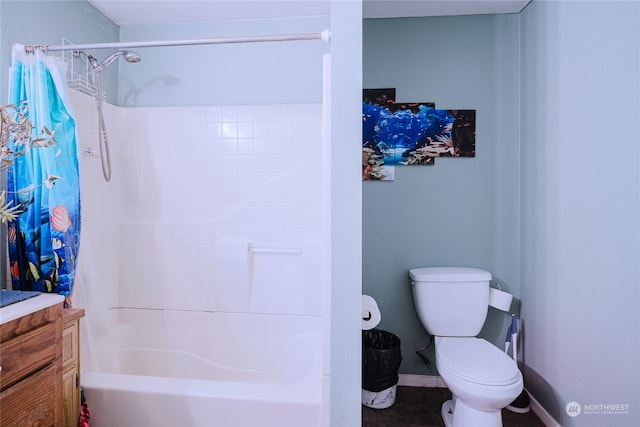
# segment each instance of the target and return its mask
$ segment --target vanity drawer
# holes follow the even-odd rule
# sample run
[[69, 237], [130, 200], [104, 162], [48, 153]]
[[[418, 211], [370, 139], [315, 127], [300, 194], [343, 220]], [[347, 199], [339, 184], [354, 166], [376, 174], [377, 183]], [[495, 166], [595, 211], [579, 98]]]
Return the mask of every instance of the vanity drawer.
[[57, 327], [56, 323], [49, 323], [3, 343], [0, 352], [0, 390], [3, 390], [42, 368], [44, 366], [54, 361], [57, 356], [57, 344], [58, 340]]
[[61, 419], [61, 406], [55, 402], [59, 399], [57, 367], [52, 363], [26, 379], [0, 393], [0, 412], [2, 416], [2, 427], [47, 426], [58, 426]]

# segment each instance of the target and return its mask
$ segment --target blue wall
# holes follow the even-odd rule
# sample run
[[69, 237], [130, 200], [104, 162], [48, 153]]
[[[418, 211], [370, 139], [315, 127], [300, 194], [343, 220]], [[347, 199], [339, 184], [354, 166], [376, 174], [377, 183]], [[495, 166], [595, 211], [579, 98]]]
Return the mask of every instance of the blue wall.
[[[329, 52], [329, 44], [322, 41], [300, 41], [295, 42], [269, 43], [267, 47], [262, 43], [202, 46], [190, 46], [135, 49], [144, 57], [141, 63], [120, 65], [119, 92], [119, 106], [197, 105], [298, 103], [317, 103], [322, 101], [322, 55]], [[289, 19], [218, 21], [203, 23], [122, 26], [121, 31], [121, 42], [141, 41], [206, 39], [224, 37], [321, 32], [329, 27], [329, 18], [325, 16]]]
[[[522, 57], [521, 212], [520, 248], [522, 313], [525, 324], [525, 384], [562, 426], [640, 426], [640, 369], [638, 363], [640, 345], [640, 1], [551, 2], [535, 1], [522, 13], [521, 50]], [[604, 411], [588, 413], [586, 405], [629, 405], [621, 414], [608, 414]], [[575, 418], [567, 415], [566, 406], [571, 401], [581, 405], [582, 413]]]
[[[408, 270], [415, 267], [456, 265], [481, 267], [491, 272], [503, 289], [518, 294], [517, 270], [518, 158], [518, 15], [475, 16], [364, 20], [363, 74], [364, 88], [396, 87], [398, 102], [433, 101], [439, 109], [477, 109], [476, 138], [476, 158], [438, 158], [433, 166], [397, 166], [395, 181], [363, 182], [363, 292], [376, 298], [382, 314], [381, 328], [395, 333], [402, 341], [403, 362], [400, 369], [401, 373], [434, 375], [414, 353], [428, 341], [428, 336], [416, 314], [408, 280]], [[508, 317], [506, 313], [490, 309], [490, 316], [482, 335], [501, 346]], [[431, 354], [431, 362], [435, 368], [435, 358]]]
[[[63, 37], [75, 43], [93, 43], [118, 41], [119, 35], [119, 27], [101, 13], [95, 7], [84, 1], [32, 1], [0, 0], [0, 29], [2, 36], [0, 44], [0, 54], [2, 69], [0, 87], [0, 100], [6, 101], [7, 93], [7, 69], [11, 62], [11, 46], [15, 43], [26, 44], [42, 44], [57, 45], [62, 44]], [[108, 98], [112, 102], [116, 97], [114, 91], [116, 87], [115, 77], [106, 76], [104, 86], [111, 89], [109, 94], [114, 94]], [[101, 60], [102, 55], [95, 55]]]

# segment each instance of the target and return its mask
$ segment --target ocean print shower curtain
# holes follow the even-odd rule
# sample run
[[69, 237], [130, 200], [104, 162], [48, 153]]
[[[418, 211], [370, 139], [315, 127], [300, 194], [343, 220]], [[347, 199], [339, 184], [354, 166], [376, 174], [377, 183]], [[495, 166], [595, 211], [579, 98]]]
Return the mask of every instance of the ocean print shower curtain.
[[8, 242], [12, 285], [13, 289], [58, 293], [65, 296], [65, 306], [71, 306], [71, 296], [78, 255], [80, 231], [80, 194], [75, 122], [66, 87], [66, 66], [60, 58], [37, 51], [25, 55], [23, 45], [14, 45], [12, 53], [12, 64], [9, 75], [9, 104], [20, 105], [26, 102], [27, 114], [33, 125], [35, 135], [45, 127], [52, 131], [56, 142], [53, 146], [28, 149], [26, 153], [14, 160], [7, 173], [7, 186], [8, 198], [23, 211], [8, 226]]

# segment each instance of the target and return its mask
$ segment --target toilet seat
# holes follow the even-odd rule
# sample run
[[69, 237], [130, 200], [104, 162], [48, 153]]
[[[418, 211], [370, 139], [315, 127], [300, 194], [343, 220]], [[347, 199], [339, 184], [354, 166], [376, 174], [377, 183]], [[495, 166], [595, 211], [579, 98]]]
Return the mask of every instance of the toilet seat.
[[461, 379], [476, 384], [496, 386], [504, 386], [513, 384], [520, 380], [521, 376], [516, 363], [505, 353], [486, 340], [473, 337], [438, 337], [435, 349], [439, 364]]

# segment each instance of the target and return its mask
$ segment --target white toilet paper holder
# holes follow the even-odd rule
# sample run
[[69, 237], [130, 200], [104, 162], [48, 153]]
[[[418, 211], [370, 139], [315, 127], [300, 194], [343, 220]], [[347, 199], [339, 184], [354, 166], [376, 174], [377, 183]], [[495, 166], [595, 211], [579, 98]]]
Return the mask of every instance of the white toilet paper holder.
[[489, 304], [490, 306], [503, 311], [508, 312], [512, 303], [513, 295], [509, 293], [505, 292], [500, 289], [499, 284], [497, 289], [490, 286], [489, 293]]
[[362, 323], [362, 330], [369, 330], [374, 328], [380, 323], [381, 319], [381, 315], [377, 304], [375, 300], [370, 296], [366, 295], [362, 295], [361, 319]]

